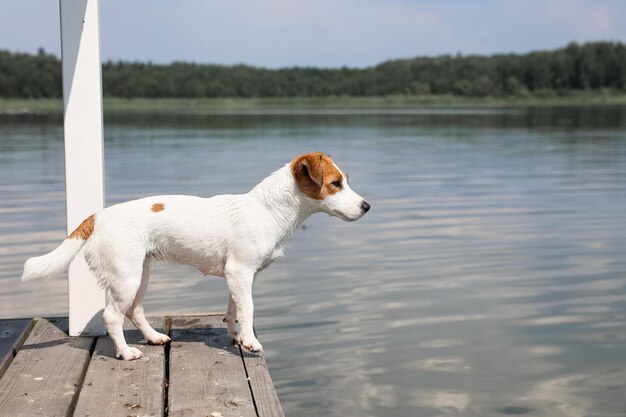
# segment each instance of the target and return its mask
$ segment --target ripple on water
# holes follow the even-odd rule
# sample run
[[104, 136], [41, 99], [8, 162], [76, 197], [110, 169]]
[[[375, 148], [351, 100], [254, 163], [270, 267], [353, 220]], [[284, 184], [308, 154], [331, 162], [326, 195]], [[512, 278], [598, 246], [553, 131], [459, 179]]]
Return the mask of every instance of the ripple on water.
[[[624, 358], [626, 350], [626, 259], [623, 255], [626, 244], [626, 142], [624, 138], [624, 107], [597, 107], [460, 114], [314, 114], [213, 115], [178, 119], [131, 116], [118, 120], [108, 117], [105, 141], [107, 204], [154, 194], [185, 194], [204, 195], [247, 192], [256, 182], [299, 153], [317, 149], [328, 151], [351, 176], [351, 186], [372, 204], [372, 210], [358, 222], [348, 224], [326, 216], [313, 216], [288, 241], [285, 258], [259, 275], [255, 290], [255, 322], [286, 414], [294, 417], [311, 415], [404, 417], [409, 415], [481, 417], [490, 415], [575, 416], [621, 417], [626, 409]], [[63, 314], [67, 311], [67, 287], [64, 279], [20, 284], [21, 267], [26, 258], [52, 249], [65, 235], [63, 144], [61, 123], [45, 126], [2, 121], [0, 135], [0, 317]], [[147, 311], [212, 311], [225, 309], [227, 292], [223, 279], [203, 278], [195, 269], [155, 266], [146, 301]]]

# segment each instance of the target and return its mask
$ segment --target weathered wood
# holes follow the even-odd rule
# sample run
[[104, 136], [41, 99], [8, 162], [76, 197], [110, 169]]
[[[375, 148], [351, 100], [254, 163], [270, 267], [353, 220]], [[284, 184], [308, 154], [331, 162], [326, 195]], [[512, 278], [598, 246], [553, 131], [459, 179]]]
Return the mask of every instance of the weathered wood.
[[250, 388], [257, 407], [258, 417], [285, 417], [271, 378], [264, 356], [257, 354], [248, 352], [242, 349], [241, 352], [249, 380]]
[[0, 321], [0, 379], [21, 347], [32, 326], [32, 319], [14, 319], [12, 320], [4, 320]]
[[[155, 346], [147, 345], [140, 333], [127, 319], [125, 325], [125, 337], [128, 344], [141, 350], [144, 356], [140, 359], [133, 361], [123, 361], [115, 358], [116, 351], [110, 336], [99, 337], [87, 371], [74, 413], [74, 417], [126, 417], [130, 415], [153, 416], [163, 416], [164, 350], [164, 346]], [[150, 323], [158, 332], [164, 332], [164, 319], [160, 318], [149, 318]]]
[[[91, 338], [72, 338], [67, 336], [67, 319], [38, 320], [33, 327], [32, 320], [0, 320], [0, 351], [5, 374], [0, 376], [0, 416], [124, 416], [206, 416], [280, 417], [284, 416], [263, 356], [242, 351], [230, 343], [225, 324], [221, 321], [223, 314], [192, 317], [167, 316], [173, 339], [171, 348], [146, 345], [140, 335], [128, 321], [125, 325], [125, 334], [128, 343], [142, 350], [145, 356], [137, 361], [128, 362], [114, 359], [115, 349], [109, 337]], [[149, 319], [154, 328], [162, 332], [165, 325], [163, 317]], [[88, 357], [94, 344], [93, 357]], [[169, 385], [166, 378], [169, 370]]]
[[70, 416], [90, 357], [90, 352], [94, 339], [90, 337], [67, 338], [68, 319], [39, 319], [27, 339], [0, 381], [0, 416], [20, 417], [25, 416]]
[[171, 346], [169, 364], [169, 416], [205, 417], [215, 413], [224, 417], [252, 417], [256, 415], [239, 350], [230, 344], [229, 337], [221, 316], [206, 316], [193, 318], [173, 318], [171, 324]]

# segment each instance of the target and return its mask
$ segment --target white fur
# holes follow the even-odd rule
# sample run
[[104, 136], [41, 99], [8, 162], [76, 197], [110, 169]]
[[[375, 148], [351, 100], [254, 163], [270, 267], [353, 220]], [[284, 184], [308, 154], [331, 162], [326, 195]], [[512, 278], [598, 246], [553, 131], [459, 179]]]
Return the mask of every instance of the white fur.
[[45, 255], [28, 259], [25, 263], [22, 277], [22, 281], [27, 281], [58, 276], [67, 270], [71, 262], [83, 246], [86, 241], [78, 239], [65, 239], [60, 246], [55, 249], [51, 252]]
[[[126, 345], [122, 329], [124, 315], [128, 316], [150, 343], [165, 344], [170, 338], [155, 331], [145, 319], [142, 302], [148, 284], [150, 263], [156, 260], [166, 260], [195, 266], [204, 274], [225, 277], [230, 293], [228, 308], [225, 319], [232, 340], [253, 351], [261, 351], [262, 347], [253, 333], [253, 313], [252, 286], [255, 274], [283, 255], [283, 245], [292, 232], [311, 214], [322, 211], [345, 220], [356, 220], [365, 213], [364, 200], [350, 189], [344, 176], [342, 190], [322, 200], [310, 199], [299, 190], [288, 164], [262, 181], [247, 194], [237, 195], [223, 195], [207, 198], [178, 195], [149, 197], [108, 207], [96, 214], [93, 234], [86, 241], [76, 238], [67, 238], [58, 248], [46, 255], [26, 261], [22, 280], [28, 280], [57, 275], [65, 270], [84, 244], [86, 261], [101, 285], [108, 289], [107, 305], [103, 317], [109, 333], [115, 344], [119, 356], [129, 360], [141, 357], [141, 351]], [[164, 210], [157, 212], [150, 211], [156, 203], [164, 204]]]
[[361, 197], [352, 190], [348, 184], [347, 177], [335, 164], [334, 166], [342, 173], [342, 188], [341, 192], [329, 196], [320, 202], [321, 211], [323, 211], [333, 216], [338, 217], [346, 221], [354, 221], [360, 218], [364, 213], [361, 205], [364, 201], [362, 197]]

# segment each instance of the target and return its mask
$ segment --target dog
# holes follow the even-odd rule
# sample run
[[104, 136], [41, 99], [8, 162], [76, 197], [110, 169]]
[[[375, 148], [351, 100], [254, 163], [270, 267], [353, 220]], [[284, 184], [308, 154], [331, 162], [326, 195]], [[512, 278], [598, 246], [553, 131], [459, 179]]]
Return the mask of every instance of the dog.
[[283, 255], [285, 242], [304, 220], [316, 212], [323, 212], [346, 221], [356, 221], [370, 209], [370, 205], [350, 188], [347, 175], [325, 153], [316, 152], [301, 155], [267, 177], [246, 194], [234, 195], [220, 195], [208, 198], [181, 195], [153, 196], [111, 206], [87, 218], [53, 252], [26, 260], [22, 280], [26, 281], [54, 276], [64, 272], [83, 246], [86, 262], [101, 286], [107, 289], [107, 305], [103, 313], [104, 324], [116, 347], [117, 357], [127, 360], [140, 359], [142, 352], [126, 343], [123, 333], [124, 316], [128, 317], [150, 344], [166, 344], [171, 338], [154, 330], [145, 318], [142, 302], [148, 285], [150, 265], [155, 261], [170, 261], [193, 266], [206, 275], [224, 277], [230, 293], [227, 311], [224, 319], [232, 342], [254, 352], [262, 351], [262, 346], [254, 335], [252, 287], [256, 273], [264, 269]]

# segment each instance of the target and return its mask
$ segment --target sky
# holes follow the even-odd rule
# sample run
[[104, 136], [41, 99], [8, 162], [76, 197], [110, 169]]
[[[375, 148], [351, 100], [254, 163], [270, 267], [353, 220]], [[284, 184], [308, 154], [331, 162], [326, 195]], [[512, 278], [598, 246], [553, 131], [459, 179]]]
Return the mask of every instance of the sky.
[[[102, 60], [151, 61], [155, 63], [186, 61], [201, 63], [232, 64], [240, 63], [271, 68], [296, 66], [337, 67], [341, 66], [362, 67], [374, 65], [389, 59], [448, 54], [486, 54], [551, 49], [563, 46], [572, 41], [581, 42], [597, 40], [626, 41], [626, 0], [295, 0], [100, 0]], [[0, 0], [0, 49], [33, 53], [40, 47], [60, 57], [59, 9], [57, 0]]]

